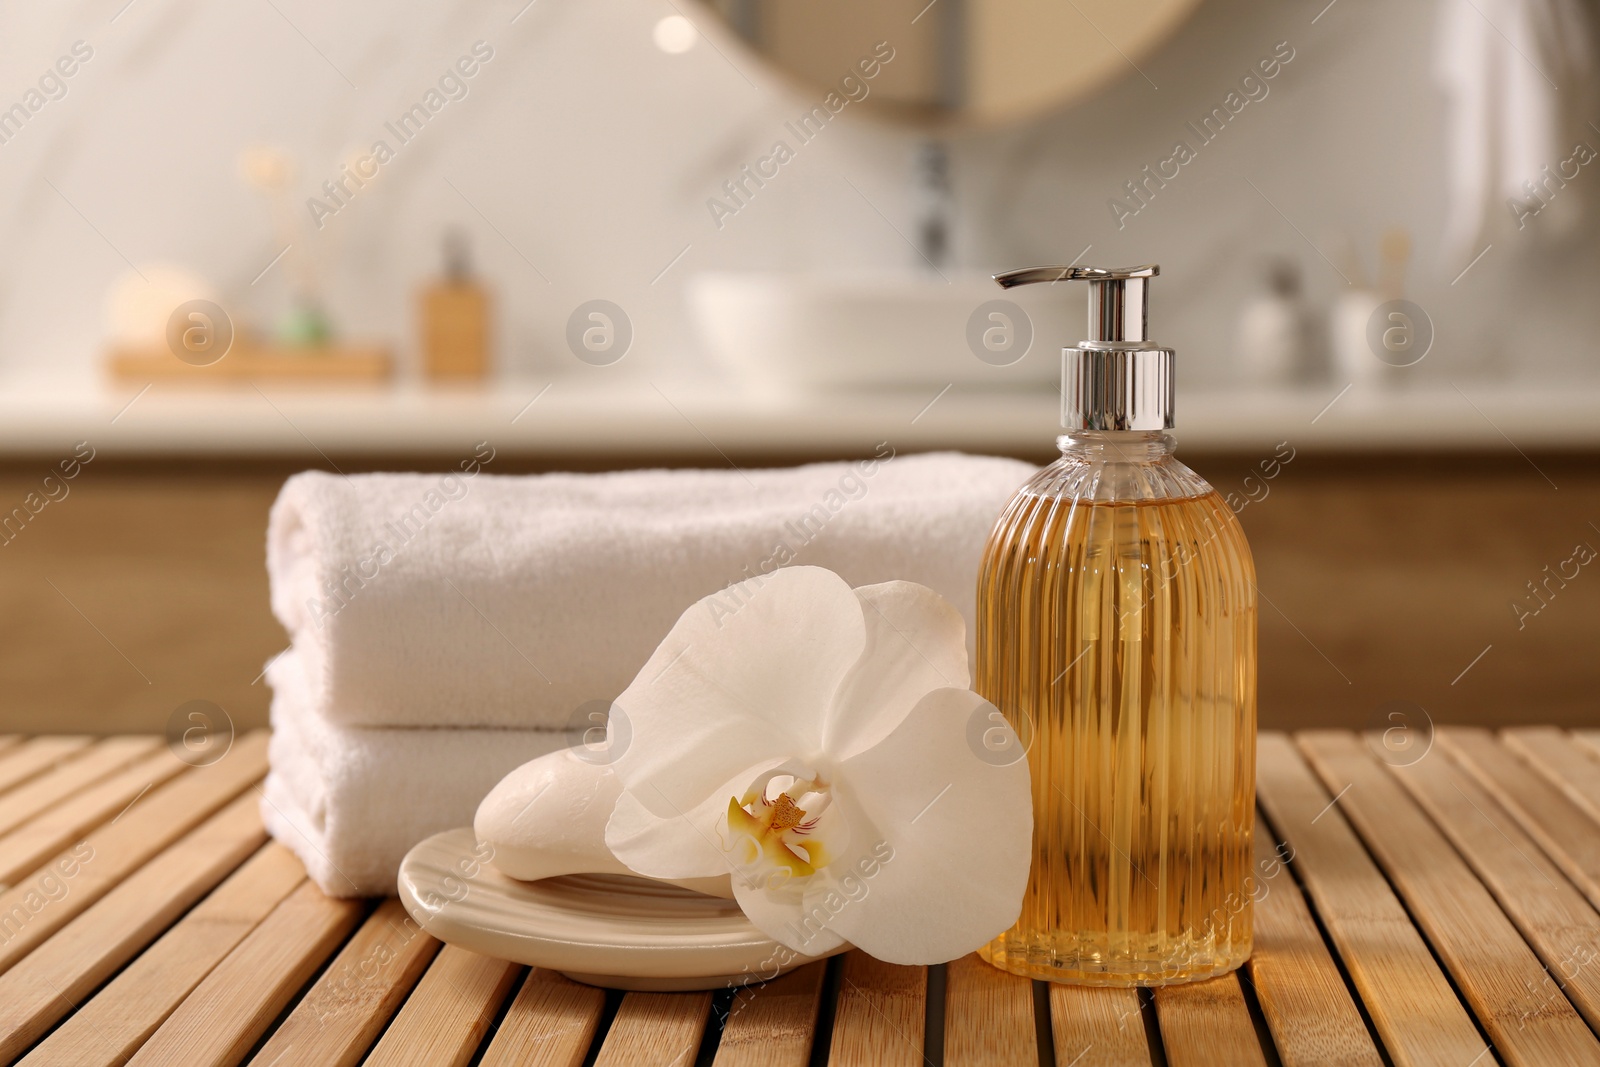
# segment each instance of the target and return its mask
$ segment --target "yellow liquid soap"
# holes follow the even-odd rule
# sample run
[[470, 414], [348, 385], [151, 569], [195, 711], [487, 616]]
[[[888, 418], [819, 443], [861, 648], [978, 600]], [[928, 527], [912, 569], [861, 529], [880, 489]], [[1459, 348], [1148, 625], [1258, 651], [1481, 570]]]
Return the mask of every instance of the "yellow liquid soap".
[[1002, 710], [1028, 747], [1034, 806], [1033, 867], [1018, 923], [979, 951], [995, 967], [1031, 978], [1096, 985], [1154, 985], [1205, 978], [1235, 969], [1250, 955], [1256, 701], [1256, 604], [1254, 566], [1237, 518], [1215, 490], [1171, 457], [1172, 439], [1153, 433], [1083, 434], [1063, 440], [1063, 459], [1042, 471], [1013, 501], [992, 532], [977, 581], [976, 690]]

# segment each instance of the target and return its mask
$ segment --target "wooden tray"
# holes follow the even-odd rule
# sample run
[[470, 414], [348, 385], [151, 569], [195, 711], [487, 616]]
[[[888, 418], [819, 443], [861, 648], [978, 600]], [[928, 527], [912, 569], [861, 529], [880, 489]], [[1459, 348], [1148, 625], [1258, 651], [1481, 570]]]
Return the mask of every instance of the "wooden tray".
[[266, 735], [243, 734], [214, 766], [187, 767], [158, 738], [0, 738], [0, 1002], [0, 1063], [93, 1064], [429, 1065], [594, 1064], [834, 1065], [1009, 1064], [1124, 1065], [1383, 1064], [1461, 1066], [1600, 1063], [1600, 733], [1523, 727], [1506, 731], [1446, 730], [1397, 756], [1346, 731], [1261, 735], [1255, 955], [1241, 972], [1201, 983], [1147, 990], [1047, 986], [1004, 975], [971, 956], [934, 968], [888, 966], [855, 952], [803, 967], [760, 987], [700, 993], [610, 992], [438, 943], [411, 923], [397, 901], [341, 901], [322, 895], [287, 849], [267, 841], [259, 815]]
[[339, 345], [313, 349], [262, 347], [238, 343], [218, 362], [200, 367], [184, 362], [165, 349], [141, 350], [113, 350], [107, 358], [107, 369], [114, 378], [125, 381], [149, 382], [154, 380], [207, 381], [290, 380], [333, 383], [366, 383], [387, 381], [393, 374], [393, 358], [383, 345]]

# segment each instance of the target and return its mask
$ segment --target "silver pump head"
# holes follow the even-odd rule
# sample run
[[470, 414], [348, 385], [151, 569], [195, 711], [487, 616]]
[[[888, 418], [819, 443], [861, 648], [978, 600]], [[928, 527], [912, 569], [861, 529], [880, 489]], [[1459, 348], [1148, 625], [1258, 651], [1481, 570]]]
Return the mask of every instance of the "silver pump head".
[[1083, 266], [1027, 268], [994, 275], [994, 279], [1004, 290], [1027, 284], [1088, 280], [1088, 337], [1077, 346], [1063, 348], [1061, 424], [1067, 430], [1167, 430], [1174, 426], [1174, 351], [1151, 343], [1148, 336], [1149, 281], [1160, 273], [1157, 265], [1128, 268], [1100, 268]]

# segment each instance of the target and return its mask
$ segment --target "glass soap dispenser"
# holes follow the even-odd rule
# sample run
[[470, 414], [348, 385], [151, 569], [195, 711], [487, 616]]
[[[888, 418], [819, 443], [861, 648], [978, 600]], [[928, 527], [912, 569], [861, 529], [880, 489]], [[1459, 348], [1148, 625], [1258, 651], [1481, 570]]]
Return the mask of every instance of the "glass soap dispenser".
[[1174, 352], [1148, 340], [1148, 290], [1158, 266], [1136, 268], [1043, 267], [996, 275], [1001, 287], [1080, 280], [1089, 282], [1088, 340], [1063, 351], [1061, 456], [1024, 486], [998, 519], [985, 549], [977, 586], [976, 689], [1003, 712], [1029, 746], [1034, 810], [1033, 865], [1019, 921], [980, 952], [999, 969], [1036, 979], [1097, 985], [1154, 985], [1202, 979], [1235, 969], [1250, 955], [1257, 634], [1254, 566], [1239, 522], [1216, 490], [1173, 457]]

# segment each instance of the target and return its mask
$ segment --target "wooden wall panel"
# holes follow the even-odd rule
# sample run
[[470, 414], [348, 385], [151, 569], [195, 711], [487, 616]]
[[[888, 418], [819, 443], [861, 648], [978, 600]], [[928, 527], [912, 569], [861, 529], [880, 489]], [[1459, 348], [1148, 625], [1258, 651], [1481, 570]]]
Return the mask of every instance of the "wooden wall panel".
[[[1256, 556], [1261, 592], [1261, 720], [1263, 727], [1366, 726], [1388, 701], [1413, 701], [1439, 722], [1485, 723], [1526, 719], [1565, 725], [1600, 725], [1594, 702], [1600, 677], [1600, 561], [1580, 568], [1520, 630], [1511, 601], [1537, 606], [1526, 586], [1570, 558], [1580, 541], [1599, 549], [1600, 457], [1588, 456], [1314, 456], [1302, 452], [1240, 514]], [[0, 546], [0, 731], [160, 731], [179, 704], [201, 698], [223, 705], [241, 729], [265, 723], [268, 694], [257, 674], [286, 639], [269, 613], [263, 556], [266, 513], [282, 480], [300, 466], [292, 463], [120, 463], [104, 456], [83, 470], [66, 499], [50, 504], [11, 541]], [[1178, 454], [1222, 491], [1243, 494], [1244, 479], [1262, 457]], [[44, 467], [16, 460], [0, 466], [0, 512], [36, 486]], [[440, 460], [338, 458], [343, 470], [442, 468]], [[718, 457], [615, 457], [597, 459], [592, 467], [718, 462]], [[538, 463], [504, 456], [501, 472], [538, 469]], [[776, 461], [772, 457], [740, 456], [741, 467]]]

